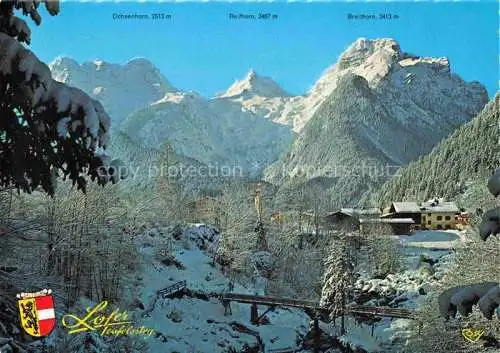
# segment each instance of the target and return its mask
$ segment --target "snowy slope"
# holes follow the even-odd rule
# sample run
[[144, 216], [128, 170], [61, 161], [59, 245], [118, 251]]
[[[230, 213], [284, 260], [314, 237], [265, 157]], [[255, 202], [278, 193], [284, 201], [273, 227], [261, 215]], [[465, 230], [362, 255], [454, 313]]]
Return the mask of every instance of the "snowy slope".
[[53, 78], [58, 81], [63, 82], [81, 89], [102, 103], [115, 125], [133, 111], [152, 103], [162, 97], [168, 92], [175, 92], [176, 90], [162, 75], [152, 63], [145, 59], [139, 58], [133, 59], [123, 65], [109, 63], [98, 60], [91, 62], [78, 63], [73, 59], [65, 57], [58, 57], [49, 64]]
[[480, 111], [487, 101], [487, 94], [485, 88], [477, 82], [466, 83], [457, 75], [451, 72], [450, 64], [447, 58], [432, 58], [415, 56], [402, 51], [398, 43], [392, 39], [374, 39], [359, 38], [340, 56], [338, 62], [324, 72], [322, 76], [305, 96], [289, 100], [284, 104], [282, 103], [278, 113], [270, 114], [270, 118], [277, 122], [291, 124], [296, 132], [301, 131], [317, 110], [336, 88], [341, 77], [350, 74], [358, 75], [366, 79], [370, 87], [379, 94], [390, 114], [409, 127], [418, 127], [429, 128], [429, 125], [436, 124], [439, 130], [450, 124], [463, 124]]
[[272, 122], [245, 110], [238, 103], [223, 99], [215, 99], [209, 100], [195, 93], [189, 92], [178, 92], [168, 94], [157, 102], [128, 116], [121, 125], [121, 130], [130, 136], [135, 141], [144, 146], [158, 148], [167, 140], [171, 143], [176, 153], [190, 157], [208, 165], [216, 164], [228, 167], [244, 174], [258, 175], [262, 169], [279, 157], [291, 142], [292, 134], [289, 128]]
[[[144, 317], [141, 325], [152, 328], [166, 336], [166, 342], [155, 338], [147, 339], [151, 353], [174, 352], [198, 352], [209, 353], [225, 352], [230, 345], [240, 351], [246, 344], [251, 347], [258, 345], [258, 338], [253, 334], [239, 332], [233, 328], [235, 322], [257, 333], [266, 348], [278, 348], [295, 347], [297, 337], [306, 334], [310, 318], [299, 310], [277, 309], [267, 315], [271, 324], [258, 326], [250, 324], [250, 306], [246, 304], [231, 303], [232, 315], [224, 316], [224, 308], [217, 298], [206, 300], [186, 296], [182, 298], [170, 299], [158, 299], [149, 316]], [[228, 289], [229, 279], [222, 274], [218, 268], [210, 265], [211, 259], [207, 254], [196, 247], [193, 237], [203, 237], [203, 233], [211, 232], [203, 225], [196, 225], [186, 231], [183, 237], [172, 245], [176, 259], [184, 265], [186, 269], [179, 269], [174, 266], [167, 267], [155, 258], [155, 251], [161, 240], [156, 233], [154, 237], [146, 235], [138, 240], [142, 255], [142, 265], [143, 269], [141, 301], [150, 309], [155, 301], [155, 292], [181, 280], [186, 280], [189, 290], [205, 292], [221, 292]], [[250, 287], [246, 288], [236, 282], [234, 289], [236, 293], [252, 294], [261, 290]], [[173, 322], [168, 316], [180, 318], [180, 322]], [[260, 313], [265, 308], [260, 307]]]

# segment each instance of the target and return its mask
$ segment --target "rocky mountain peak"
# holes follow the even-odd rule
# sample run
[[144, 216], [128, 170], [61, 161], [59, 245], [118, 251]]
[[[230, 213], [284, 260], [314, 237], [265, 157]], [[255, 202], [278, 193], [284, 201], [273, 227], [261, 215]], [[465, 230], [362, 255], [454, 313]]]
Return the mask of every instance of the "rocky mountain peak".
[[58, 57], [49, 64], [53, 78], [58, 81], [80, 88], [92, 97], [101, 101], [114, 122], [120, 121], [133, 111], [153, 103], [164, 97], [168, 92], [178, 92], [151, 62], [144, 58], [135, 58], [122, 65], [99, 60], [89, 61], [79, 64], [75, 59], [64, 57]]
[[290, 95], [280, 87], [274, 80], [269, 77], [259, 75], [255, 70], [251, 69], [246, 75], [244, 79], [235, 81], [226, 92], [218, 96], [220, 98], [235, 98], [239, 97], [248, 98], [254, 96], [269, 98], [278, 97], [286, 97]]
[[390, 65], [399, 59], [402, 53], [399, 44], [393, 39], [384, 38], [371, 40], [364, 38], [359, 38], [352, 44], [348, 48], [341, 56], [339, 60], [339, 66], [346, 70], [348, 67], [357, 66], [367, 61], [376, 61], [381, 64]]

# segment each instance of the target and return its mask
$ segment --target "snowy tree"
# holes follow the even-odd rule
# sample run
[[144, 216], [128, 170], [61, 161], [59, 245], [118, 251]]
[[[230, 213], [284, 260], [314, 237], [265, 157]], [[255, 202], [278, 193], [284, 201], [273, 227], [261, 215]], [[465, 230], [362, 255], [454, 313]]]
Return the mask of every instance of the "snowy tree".
[[163, 147], [162, 152], [156, 163], [156, 170], [155, 181], [157, 189], [157, 198], [159, 202], [158, 209], [158, 217], [168, 223], [175, 224], [181, 223], [185, 220], [187, 212], [186, 205], [188, 201], [184, 185], [180, 179], [183, 175], [172, 173], [181, 165], [179, 158], [175, 153], [170, 143], [166, 142]]
[[371, 276], [377, 276], [384, 277], [388, 274], [392, 273], [396, 273], [401, 269], [402, 263], [402, 254], [400, 246], [397, 240], [393, 239], [389, 234], [393, 231], [383, 225], [378, 225], [370, 228], [370, 233], [365, 236], [363, 240], [364, 246], [363, 252], [366, 257], [367, 268], [371, 269]]
[[338, 240], [332, 243], [327, 257], [325, 263], [325, 268], [324, 281], [320, 305], [330, 308], [332, 317], [335, 318], [341, 315], [341, 334], [345, 334], [345, 325], [344, 318], [354, 280], [354, 267], [352, 263], [350, 247], [347, 234], [343, 234]]
[[256, 249], [257, 242], [254, 231], [255, 221], [257, 218], [254, 207], [253, 198], [253, 190], [247, 185], [237, 182], [231, 182], [223, 187], [223, 194], [219, 199], [223, 213], [221, 228], [220, 242], [217, 257], [219, 262], [231, 266], [231, 268], [239, 272], [245, 272], [253, 270], [249, 266], [250, 256]]
[[[15, 10], [21, 10], [23, 15], [29, 15], [36, 25], [41, 24], [41, 17], [38, 11], [39, 4], [43, 1], [0, 1], [0, 113], [2, 117], [0, 125], [0, 186], [13, 186], [19, 190], [30, 192], [40, 186], [50, 195], [54, 194], [55, 178], [61, 174], [78, 185], [79, 189], [85, 191], [88, 176], [102, 184], [109, 180], [108, 166], [104, 158], [95, 152], [98, 147], [105, 148], [109, 138], [110, 119], [99, 102], [91, 98], [82, 91], [53, 80], [49, 68], [21, 43], [29, 44], [31, 32], [26, 22], [20, 18], [14, 16]], [[50, 15], [57, 15], [59, 11], [59, 1], [44, 1]]]
[[297, 214], [298, 233], [303, 231], [304, 214], [308, 209], [308, 197], [305, 185], [306, 181], [305, 175], [299, 174], [292, 178], [281, 187], [276, 197], [275, 206], [279, 209], [289, 209]]

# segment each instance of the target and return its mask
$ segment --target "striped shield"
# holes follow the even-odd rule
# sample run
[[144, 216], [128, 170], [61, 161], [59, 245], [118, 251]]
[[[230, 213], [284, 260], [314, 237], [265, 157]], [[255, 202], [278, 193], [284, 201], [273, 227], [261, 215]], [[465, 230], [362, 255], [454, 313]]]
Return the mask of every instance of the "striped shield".
[[49, 335], [53, 330], [55, 326], [55, 315], [53, 298], [51, 292], [46, 293], [24, 293], [20, 295], [18, 302], [21, 324], [26, 333], [35, 337], [44, 337]]

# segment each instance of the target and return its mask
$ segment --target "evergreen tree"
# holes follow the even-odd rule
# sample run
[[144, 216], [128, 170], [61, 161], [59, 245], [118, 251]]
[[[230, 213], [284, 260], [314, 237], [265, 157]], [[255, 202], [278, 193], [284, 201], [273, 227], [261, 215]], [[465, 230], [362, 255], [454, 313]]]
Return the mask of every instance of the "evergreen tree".
[[21, 10], [23, 15], [30, 16], [37, 26], [42, 22], [37, 8], [43, 2], [50, 15], [57, 15], [59, 11], [59, 1], [17, 1], [0, 1], [0, 115], [0, 186], [11, 186], [28, 193], [40, 186], [50, 195], [54, 194], [55, 178], [61, 173], [85, 191], [88, 176], [104, 185], [109, 179], [107, 160], [95, 154], [97, 146], [105, 148], [107, 144], [110, 119], [99, 102], [91, 98], [82, 91], [53, 80], [49, 68], [30, 51], [26, 49], [22, 43], [31, 44], [30, 30], [26, 22], [20, 18], [14, 16], [15, 10]]
[[456, 198], [466, 191], [466, 185], [472, 181], [482, 183], [484, 179], [490, 176], [497, 166], [500, 156], [500, 146], [498, 139], [500, 135], [499, 114], [500, 95], [497, 94], [493, 100], [470, 122], [462, 126], [433, 149], [431, 153], [420, 158], [398, 172], [398, 177], [393, 178], [382, 186], [378, 193], [378, 203], [386, 205], [392, 201], [413, 199], [412, 195], [420, 195], [420, 200], [428, 199], [437, 195], [444, 196], [449, 199]]
[[325, 262], [325, 270], [324, 281], [320, 303], [321, 306], [330, 308], [332, 318], [341, 317], [341, 334], [345, 334], [345, 322], [344, 317], [350, 297], [350, 293], [354, 282], [354, 268], [351, 257], [351, 252], [349, 248], [348, 238], [344, 233], [341, 237], [331, 245], [330, 250]]

